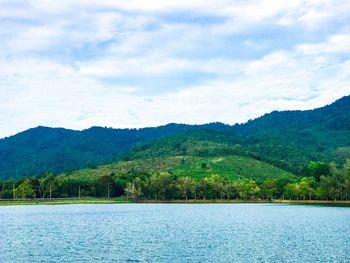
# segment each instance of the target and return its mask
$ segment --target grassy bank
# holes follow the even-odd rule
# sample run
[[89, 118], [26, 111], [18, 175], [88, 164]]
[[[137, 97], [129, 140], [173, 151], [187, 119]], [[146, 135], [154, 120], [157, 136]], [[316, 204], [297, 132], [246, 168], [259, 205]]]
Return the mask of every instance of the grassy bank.
[[192, 200], [137, 200], [136, 203], [164, 203], [195, 204], [222, 204], [230, 204], [251, 203], [251, 204], [258, 203], [274, 203], [279, 204], [277, 203], [294, 204], [346, 204], [350, 205], [350, 200], [342, 201], [338, 201], [330, 200], [326, 201], [316, 200], [271, 200], [273, 201], [265, 200], [242, 200], [238, 199], [228, 200], [227, 199], [203, 200], [202, 199], [198, 200], [191, 199]]
[[105, 199], [100, 199], [89, 198], [85, 199], [51, 199], [53, 200], [45, 199], [37, 199], [15, 200], [0, 200], [0, 206], [23, 205], [51, 205], [74, 204], [111, 204], [130, 203], [151, 204], [155, 203], [172, 204], [231, 204], [252, 203], [250, 204], [259, 203], [294, 204], [329, 204], [350, 205], [350, 200], [344, 201], [337, 201], [331, 200], [327, 201], [315, 200], [274, 200], [270, 201], [266, 200], [239, 200], [235, 199], [231, 200], [222, 199], [208, 200], [193, 200], [195, 199], [187, 200], [136, 200], [135, 202], [130, 200], [121, 198]]
[[73, 204], [110, 204], [127, 203], [131, 203], [131, 201], [130, 200], [118, 198], [119, 199], [96, 199], [90, 198], [92, 199], [53, 199], [51, 200], [47, 199], [43, 200], [37, 199], [29, 200], [31, 199], [23, 200], [0, 200], [0, 206], [22, 205], [52, 205]]

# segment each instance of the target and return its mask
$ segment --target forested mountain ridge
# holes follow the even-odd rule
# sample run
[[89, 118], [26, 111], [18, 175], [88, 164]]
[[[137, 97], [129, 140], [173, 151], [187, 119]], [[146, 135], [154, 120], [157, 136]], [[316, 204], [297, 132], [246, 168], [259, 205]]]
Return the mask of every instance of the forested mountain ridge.
[[148, 142], [168, 135], [177, 134], [193, 129], [195, 126], [182, 125], [178, 124], [170, 124], [163, 126], [154, 128], [134, 129], [114, 129], [110, 128], [94, 127], [81, 131], [77, 131], [60, 128], [38, 127], [30, 129], [13, 136], [6, 138], [0, 140], [0, 178], [5, 178], [35, 175], [48, 171], [61, 172], [65, 170], [73, 170], [96, 165], [111, 161], [134, 146], [135, 144]]
[[[343, 163], [346, 158], [350, 158], [350, 95], [327, 106], [313, 110], [303, 111], [291, 111], [273, 112], [244, 124], [231, 126], [220, 123], [215, 123], [200, 125], [171, 124], [154, 128], [132, 129], [118, 129], [95, 127], [81, 131], [77, 131], [58, 128], [37, 127], [0, 140], [0, 178], [10, 178], [41, 174], [47, 171], [53, 171], [59, 173], [65, 170], [73, 170], [98, 165], [122, 158], [144, 158], [148, 155], [153, 156], [165, 154], [164, 156], [185, 155], [213, 156], [233, 154], [244, 154], [256, 159], [271, 163], [286, 170], [298, 173], [311, 160]], [[195, 152], [195, 148], [190, 143], [185, 150], [184, 146], [189, 141], [202, 145], [211, 143], [204, 152]], [[170, 152], [165, 155], [166, 145], [169, 145]]]
[[235, 134], [243, 136], [245, 141], [244, 145], [258, 156], [276, 163], [279, 167], [283, 167], [289, 170], [299, 171], [309, 160], [315, 160], [329, 162], [344, 163], [346, 159], [350, 159], [350, 96], [346, 96], [329, 105], [317, 109], [304, 111], [285, 111], [279, 112], [275, 111], [241, 125], [234, 126], [234, 130]]
[[304, 127], [309, 127], [311, 126], [320, 128], [336, 130], [339, 129], [345, 129], [350, 131], [350, 124], [349, 120], [350, 108], [350, 95], [342, 98], [329, 105], [311, 110], [307, 110], [303, 111], [299, 110], [285, 111], [274, 111], [253, 120], [251, 120], [244, 124], [235, 126], [235, 131], [243, 133], [253, 134], [262, 130], [299, 128]]

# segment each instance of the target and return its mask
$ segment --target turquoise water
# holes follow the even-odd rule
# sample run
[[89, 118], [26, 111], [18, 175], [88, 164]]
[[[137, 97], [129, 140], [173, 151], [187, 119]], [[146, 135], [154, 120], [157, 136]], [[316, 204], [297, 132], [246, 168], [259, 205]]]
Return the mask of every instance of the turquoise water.
[[340, 207], [260, 204], [206, 204], [194, 205], [172, 204], [119, 204], [107, 205], [98, 205], [17, 206], [0, 207], [0, 262], [170, 262], [350, 262], [350, 207]]

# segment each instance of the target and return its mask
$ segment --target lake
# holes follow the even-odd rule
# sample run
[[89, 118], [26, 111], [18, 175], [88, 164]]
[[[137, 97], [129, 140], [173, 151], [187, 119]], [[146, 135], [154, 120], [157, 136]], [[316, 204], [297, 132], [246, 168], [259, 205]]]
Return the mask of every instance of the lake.
[[350, 207], [341, 207], [304, 205], [261, 204], [132, 204], [104, 204], [100, 205], [58, 205], [16, 206], [0, 207], [0, 262], [154, 262], [350, 262]]

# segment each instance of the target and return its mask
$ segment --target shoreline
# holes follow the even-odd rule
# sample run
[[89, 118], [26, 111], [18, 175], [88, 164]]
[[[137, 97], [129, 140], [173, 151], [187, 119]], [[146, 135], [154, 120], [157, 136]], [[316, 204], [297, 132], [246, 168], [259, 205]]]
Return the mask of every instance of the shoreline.
[[192, 199], [188, 200], [154, 200], [150, 199], [133, 201], [133, 200], [119, 198], [115, 199], [100, 199], [89, 198], [85, 199], [40, 199], [12, 200], [0, 200], [0, 206], [30, 205], [54, 205], [77, 204], [128, 204], [132, 203], [137, 204], [302, 204], [307, 205], [316, 204], [323, 205], [321, 204], [330, 205], [350, 205], [350, 200], [335, 201], [333, 200], [324, 201], [320, 200], [239, 200], [235, 199], [229, 200], [222, 199], [214, 200], [196, 200]]
[[330, 200], [326, 201], [318, 200], [266, 200], [241, 200], [237, 199], [227, 200], [223, 199], [215, 200], [194, 200], [189, 200], [138, 200], [132, 203], [151, 204], [158, 204], [156, 203], [163, 204], [333, 204], [346, 205], [350, 205], [350, 200], [342, 200], [338, 201]]
[[0, 207], [3, 206], [7, 206], [26, 205], [57, 205], [78, 204], [111, 204], [128, 203], [132, 203], [132, 201], [131, 200], [123, 199], [95, 199], [91, 198], [92, 199], [43, 199], [37, 199], [29, 200], [31, 199], [21, 200], [1, 200], [0, 198]]

